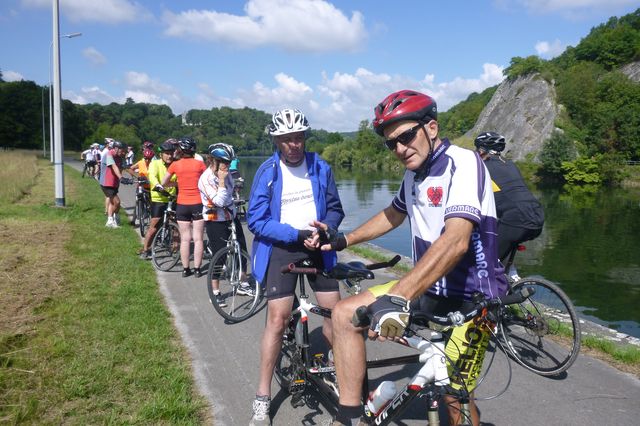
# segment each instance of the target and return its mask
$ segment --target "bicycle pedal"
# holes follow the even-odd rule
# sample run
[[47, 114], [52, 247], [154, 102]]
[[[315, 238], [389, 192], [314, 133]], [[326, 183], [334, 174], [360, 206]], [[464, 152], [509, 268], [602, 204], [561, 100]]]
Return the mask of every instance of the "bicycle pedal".
[[293, 395], [291, 399], [291, 404], [293, 408], [297, 408], [301, 407], [305, 405], [305, 401], [304, 400], [303, 395]]
[[303, 379], [296, 379], [291, 382], [289, 386], [289, 391], [292, 395], [301, 394], [304, 390], [306, 385], [306, 381]]

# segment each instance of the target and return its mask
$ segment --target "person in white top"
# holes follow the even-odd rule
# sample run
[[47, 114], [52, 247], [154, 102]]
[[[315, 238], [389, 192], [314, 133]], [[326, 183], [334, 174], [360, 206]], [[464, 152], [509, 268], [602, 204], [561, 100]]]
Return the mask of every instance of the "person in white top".
[[[236, 233], [240, 246], [243, 251], [247, 250], [245, 238], [242, 227], [236, 215], [236, 208], [232, 197], [234, 184], [229, 171], [229, 164], [236, 154], [230, 145], [220, 143], [209, 145], [208, 150], [210, 157], [210, 165], [199, 178], [198, 184], [203, 206], [203, 216], [210, 249], [213, 255], [226, 246], [226, 242], [230, 236], [230, 229], [231, 221], [235, 221]], [[218, 275], [214, 275], [210, 284], [219, 306], [226, 306], [224, 298], [220, 293]], [[249, 294], [253, 291], [247, 282], [246, 275], [242, 277], [244, 281], [238, 289], [239, 294]], [[242, 271], [247, 271], [246, 261], [243, 257]]]
[[[255, 176], [251, 190], [247, 220], [248, 228], [254, 235], [252, 259], [253, 276], [264, 285], [268, 308], [266, 325], [261, 344], [260, 377], [250, 425], [270, 425], [269, 413], [272, 375], [281, 344], [285, 326], [292, 309], [297, 276], [290, 274], [280, 274], [283, 265], [309, 259], [320, 269], [331, 269], [336, 263], [336, 252], [323, 253], [318, 250], [318, 235], [311, 222], [318, 220], [336, 227], [341, 223], [344, 214], [330, 166], [316, 154], [305, 151], [305, 142], [309, 128], [307, 120], [300, 110], [284, 109], [275, 113], [268, 129], [278, 151], [260, 166]], [[307, 276], [319, 305], [331, 309], [340, 298], [337, 281], [320, 276]], [[332, 338], [331, 320], [325, 319], [323, 325], [323, 334], [329, 343]]]

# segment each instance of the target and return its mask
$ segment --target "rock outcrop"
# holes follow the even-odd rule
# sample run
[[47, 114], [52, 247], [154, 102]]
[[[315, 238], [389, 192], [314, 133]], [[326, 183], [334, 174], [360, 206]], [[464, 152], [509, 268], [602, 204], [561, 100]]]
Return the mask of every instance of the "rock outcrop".
[[640, 83], [640, 61], [636, 62], [635, 62], [627, 64], [620, 68], [620, 71], [626, 75], [633, 81], [637, 83]]
[[520, 77], [513, 81], [505, 80], [498, 88], [491, 100], [483, 110], [474, 127], [465, 136], [473, 138], [482, 131], [494, 131], [504, 135], [507, 141], [505, 155], [514, 160], [524, 160], [528, 154], [535, 160], [542, 148], [544, 142], [548, 139], [555, 128], [555, 121], [559, 111], [554, 86], [537, 74]]

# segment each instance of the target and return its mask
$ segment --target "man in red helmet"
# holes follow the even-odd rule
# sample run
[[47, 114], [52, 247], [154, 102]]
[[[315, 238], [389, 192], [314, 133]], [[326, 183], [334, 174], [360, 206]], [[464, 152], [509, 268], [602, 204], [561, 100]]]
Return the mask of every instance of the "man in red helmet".
[[[338, 249], [374, 239], [396, 228], [409, 216], [411, 223], [414, 268], [398, 281], [375, 287], [339, 302], [333, 310], [333, 349], [340, 395], [340, 406], [334, 425], [356, 425], [362, 413], [361, 393], [365, 370], [366, 353], [362, 334], [366, 329], [354, 327], [351, 322], [355, 309], [366, 304], [373, 320], [369, 332], [370, 338], [381, 340], [402, 338], [411, 310], [416, 309], [442, 314], [462, 309], [469, 304], [473, 293], [479, 291], [492, 298], [506, 294], [507, 285], [502, 268], [498, 262], [495, 236], [497, 224], [495, 206], [489, 175], [481, 159], [475, 152], [451, 145], [449, 141], [438, 137], [437, 106], [431, 97], [415, 91], [405, 90], [390, 94], [375, 109], [374, 130], [385, 139], [384, 144], [406, 168], [401, 187], [389, 206], [346, 236], [316, 221], [315, 226], [325, 230], [329, 243], [322, 246], [323, 250]], [[447, 356], [455, 361], [455, 369], [461, 370], [461, 375], [450, 375], [452, 387], [474, 389], [490, 335], [484, 330], [470, 322], [452, 330], [447, 345]], [[451, 424], [457, 424], [462, 420], [456, 399], [449, 397], [449, 413]], [[472, 403], [471, 413], [474, 426], [479, 423], [477, 410]]]

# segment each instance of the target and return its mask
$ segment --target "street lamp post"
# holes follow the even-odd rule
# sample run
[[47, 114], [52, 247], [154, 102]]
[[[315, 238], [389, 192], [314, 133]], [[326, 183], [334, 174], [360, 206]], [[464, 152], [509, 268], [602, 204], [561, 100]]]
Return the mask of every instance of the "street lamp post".
[[[52, 67], [52, 61], [53, 39], [50, 43], [49, 54], [49, 119], [49, 138], [50, 156], [50, 160], [53, 164], [54, 160], [54, 144], [53, 113], [53, 106], [52, 73], [51, 75]], [[81, 36], [82, 35], [81, 31], [68, 34], [60, 35], [59, 38], [72, 38]], [[43, 113], [43, 121], [44, 119], [44, 111]]]

